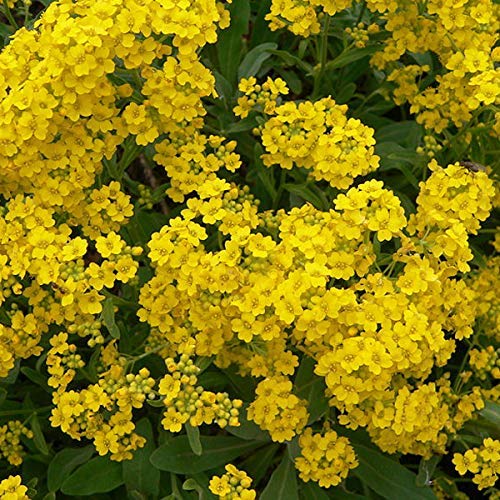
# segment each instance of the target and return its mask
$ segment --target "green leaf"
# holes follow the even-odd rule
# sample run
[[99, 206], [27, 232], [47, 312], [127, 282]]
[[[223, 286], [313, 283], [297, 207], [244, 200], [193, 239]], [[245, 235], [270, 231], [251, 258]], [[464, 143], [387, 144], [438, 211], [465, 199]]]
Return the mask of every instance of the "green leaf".
[[200, 456], [202, 455], [203, 451], [202, 445], [200, 439], [200, 433], [198, 427], [193, 427], [188, 421], [185, 425], [186, 432], [191, 449], [195, 455]]
[[324, 489], [323, 489], [317, 484], [311, 481], [310, 481], [300, 490], [299, 494], [300, 500], [326, 500], [330, 498], [341, 500], [362, 500], [368, 497], [346, 491], [340, 486], [332, 488], [327, 491], [331, 492], [331, 496], [328, 495]]
[[121, 157], [116, 166], [116, 172], [113, 172], [115, 180], [121, 181], [123, 174], [128, 167], [136, 158], [139, 154], [143, 147], [143, 146], [137, 144], [134, 136], [130, 136], [123, 142], [123, 153]]
[[177, 474], [193, 474], [214, 468], [225, 464], [249, 451], [263, 445], [263, 442], [248, 442], [234, 437], [220, 436], [201, 436], [200, 441], [202, 446], [203, 452], [200, 456], [193, 454], [187, 435], [175, 437], [168, 442], [158, 448], [150, 457], [150, 462], [156, 467], [161, 470], [173, 472]]
[[240, 425], [236, 427], [232, 426], [225, 427], [227, 431], [237, 437], [241, 438], [245, 440], [257, 440], [266, 442], [270, 441], [270, 437], [268, 432], [264, 431], [256, 424], [252, 421], [249, 421], [247, 417], [247, 409], [248, 405], [246, 403], [240, 411], [239, 422], [240, 420]]
[[365, 57], [371, 55], [379, 50], [379, 46], [368, 46], [370, 47], [359, 48], [355, 48], [342, 53], [337, 57], [325, 65], [325, 68], [327, 71], [335, 69], [341, 68], [349, 64]]
[[13, 35], [15, 31], [15, 28], [9, 25], [2, 23], [0, 23], [0, 48], [8, 44], [9, 42], [9, 37]]
[[112, 298], [106, 298], [103, 304], [103, 308], [101, 314], [101, 319], [112, 337], [118, 339], [120, 338], [120, 330], [116, 324], [115, 320], [115, 316], [114, 305]]
[[[337, 486], [332, 492], [332, 494], [330, 498], [337, 498], [341, 500], [362, 500], [367, 498], [367, 497], [363, 495], [359, 495], [356, 493], [350, 493], [352, 492], [342, 490], [340, 486]], [[373, 498], [374, 495], [371, 495], [370, 498]]]
[[238, 70], [238, 80], [251, 77], [256, 75], [260, 69], [264, 61], [265, 61], [273, 55], [268, 51], [270, 50], [277, 49], [277, 43], [268, 42], [267, 43], [263, 43], [255, 47], [248, 52], [241, 63]]
[[437, 465], [440, 461], [442, 457], [437, 455], [433, 455], [430, 459], [426, 460], [422, 458], [420, 462], [416, 482], [417, 486], [429, 486], [432, 482], [432, 478]]
[[143, 210], [136, 210], [129, 222], [123, 229], [128, 233], [128, 238], [127, 243], [131, 245], [138, 245], [142, 244], [144, 245], [148, 243], [152, 234], [155, 232], [160, 230], [168, 221], [167, 216], [163, 214], [154, 212], [150, 212]]
[[248, 402], [253, 401], [255, 397], [255, 390], [257, 385], [256, 380], [254, 377], [247, 376], [243, 377], [237, 371], [237, 369], [234, 365], [222, 370], [223, 372], [229, 380], [232, 387], [237, 393], [242, 400]]
[[311, 65], [292, 55], [288, 52], [284, 50], [280, 50], [268, 49], [271, 54], [275, 55], [281, 59], [287, 66], [293, 66], [291, 67], [297, 66], [308, 74], [313, 74], [313, 68]]
[[37, 448], [43, 455], [49, 455], [49, 450], [44, 436], [37, 416], [36, 414], [33, 414], [30, 421], [31, 430], [33, 431], [33, 439], [34, 443]]
[[143, 418], [137, 423], [136, 432], [146, 438], [146, 443], [144, 447], [135, 451], [132, 460], [123, 461], [123, 478], [128, 491], [136, 491], [157, 498], [159, 494], [160, 476], [160, 472], [151, 465], [149, 459], [155, 448], [154, 438], [151, 424], [147, 418]]
[[287, 454], [285, 454], [279, 466], [273, 473], [267, 485], [261, 495], [260, 500], [298, 500], [296, 471], [293, 463], [289, 458]]
[[484, 418], [495, 425], [500, 429], [500, 404], [490, 401], [486, 401], [485, 406], [482, 410], [479, 411], [479, 414]]
[[221, 74], [215, 70], [212, 70], [213, 74], [215, 78], [215, 87], [218, 97], [223, 101], [227, 109], [230, 104], [233, 98], [233, 88], [230, 82]]
[[273, 171], [264, 165], [261, 158], [263, 151], [261, 144], [256, 144], [254, 148], [254, 160], [257, 185], [257, 194], [260, 200], [266, 195], [270, 200], [274, 200], [277, 194], [274, 184]]
[[8, 394], [5, 388], [0, 388], [0, 407], [2, 406], [6, 399]]
[[254, 485], [258, 484], [267, 474], [269, 469], [274, 461], [274, 459], [280, 448], [279, 443], [272, 443], [262, 448], [248, 456], [241, 464], [241, 468], [247, 472], [252, 479]]
[[305, 185], [299, 185], [288, 183], [284, 183], [282, 188], [292, 194], [298, 195], [305, 201], [309, 202], [316, 208], [321, 210], [325, 209], [325, 202], [318, 193], [313, 192], [313, 188]]
[[295, 392], [297, 396], [308, 401], [309, 420], [309, 424], [318, 420], [328, 409], [328, 402], [325, 393], [326, 385], [323, 378], [314, 374], [315, 362], [312, 358], [304, 356], [298, 370], [294, 385], [296, 389]]
[[105, 493], [113, 490], [122, 485], [124, 481], [122, 475], [122, 463], [111, 461], [108, 457], [102, 456], [98, 456], [77, 468], [64, 482], [61, 488], [62, 492], [67, 495], [89, 496], [98, 493]]
[[207, 478], [200, 474], [201, 475], [196, 475], [196, 478], [190, 478], [185, 481], [182, 486], [184, 491], [196, 491], [198, 494], [198, 500], [214, 500], [219, 497], [217, 497], [213, 494], [211, 492], [208, 487], [208, 478]]
[[299, 437], [297, 434], [292, 440], [288, 441], [286, 445], [288, 455], [290, 459], [290, 460], [295, 461], [295, 460], [301, 453], [301, 449], [299, 443]]
[[376, 154], [380, 156], [380, 166], [379, 171], [382, 172], [392, 170], [399, 170], [413, 187], [418, 188], [419, 182], [407, 164], [417, 165], [422, 163], [422, 159], [416, 152], [407, 150], [395, 142], [383, 142], [376, 145], [375, 150]]
[[352, 82], [344, 85], [342, 87], [339, 92], [335, 95], [335, 101], [339, 104], [341, 104], [348, 103], [353, 96], [356, 90], [356, 84]]
[[243, 37], [248, 31], [248, 26], [250, 14], [250, 4], [249, 0], [235, 0], [227, 7], [230, 13], [231, 21], [230, 27], [221, 32], [217, 44], [217, 49], [219, 61], [219, 65], [222, 75], [232, 84], [236, 83], [237, 74], [243, 42]]
[[418, 500], [435, 499], [436, 497], [433, 491], [428, 487], [421, 487], [417, 486], [417, 477], [418, 476], [396, 461], [389, 458], [381, 453], [363, 446], [354, 444], [356, 454], [359, 461], [359, 465], [353, 472], [360, 480], [384, 498], [388, 500], [398, 500], [405, 499]]
[[414, 149], [418, 144], [422, 135], [422, 126], [418, 125], [415, 121], [402, 121], [393, 123], [380, 128], [375, 132], [374, 137], [377, 143], [388, 142], [394, 142], [403, 146], [408, 146]]
[[0, 378], [0, 382], [6, 384], [13, 384], [16, 382], [20, 369], [20, 361], [18, 358], [15, 363], [14, 367], [9, 371], [8, 375], [4, 378]]
[[136, 490], [128, 490], [127, 493], [128, 496], [128, 500], [147, 500], [147, 496], [143, 494]]
[[418, 64], [422, 66], [427, 65], [431, 68], [433, 67], [433, 60], [432, 56], [430, 52], [418, 53], [416, 53], [408, 51], [408, 55], [414, 59]]
[[224, 133], [229, 134], [244, 132], [252, 129], [258, 126], [258, 123], [255, 117], [248, 117], [231, 124], [225, 128]]
[[50, 491], [58, 491], [65, 480], [77, 466], [88, 461], [94, 452], [93, 446], [87, 446], [82, 448], [67, 448], [56, 454], [49, 465], [47, 475], [47, 486]]
[[280, 68], [276, 68], [277, 72], [286, 83], [292, 93], [298, 95], [302, 93], [303, 86], [301, 78], [299, 78], [295, 72], [291, 70], [287, 70]]
[[304, 485], [301, 489], [299, 493], [299, 498], [302, 500], [327, 500], [330, 498], [326, 492], [320, 486], [310, 480], [309, 482]]
[[279, 35], [278, 31], [271, 31], [269, 28], [269, 23], [265, 18], [268, 13], [270, 12], [271, 0], [260, 0], [253, 3], [258, 5], [257, 13], [252, 20], [252, 31], [249, 45], [253, 47], [264, 42], [274, 41], [278, 39]]
[[48, 386], [46, 378], [39, 372], [28, 367], [24, 367], [19, 370], [23, 374], [30, 380], [41, 387], [46, 392], [52, 393], [52, 389]]

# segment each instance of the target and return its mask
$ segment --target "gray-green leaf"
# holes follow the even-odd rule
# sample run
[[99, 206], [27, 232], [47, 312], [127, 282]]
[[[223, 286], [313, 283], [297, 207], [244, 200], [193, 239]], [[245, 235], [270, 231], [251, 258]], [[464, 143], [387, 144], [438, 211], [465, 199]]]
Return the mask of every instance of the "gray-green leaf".
[[111, 461], [108, 457], [98, 456], [82, 465], [67, 478], [62, 485], [61, 490], [65, 495], [82, 496], [87, 496], [111, 491], [123, 484], [122, 469], [122, 463]]
[[93, 446], [87, 446], [82, 448], [66, 448], [55, 455], [48, 467], [47, 480], [47, 484], [49, 491], [55, 491], [59, 490], [64, 481], [70, 475], [73, 470], [81, 464], [87, 462], [93, 454], [94, 450]]
[[381, 453], [361, 445], [354, 445], [355, 451], [359, 461], [359, 465], [353, 472], [358, 478], [370, 488], [387, 500], [399, 500], [403, 499], [422, 500], [432, 500], [436, 499], [434, 492], [428, 487], [419, 487], [417, 484], [417, 477], [418, 476], [396, 461], [389, 458]]
[[187, 435], [175, 437], [168, 442], [158, 448], [150, 457], [150, 462], [156, 467], [161, 470], [169, 471], [178, 474], [194, 474], [218, 467], [228, 463], [232, 460], [251, 450], [263, 445], [263, 442], [245, 441], [234, 437], [220, 436], [200, 436], [200, 442], [204, 452], [199, 456], [194, 454], [192, 450]]
[[123, 477], [127, 490], [140, 492], [146, 495], [151, 495], [155, 498], [159, 495], [160, 473], [158, 470], [151, 466], [149, 459], [155, 448], [152, 427], [148, 419], [144, 418], [138, 422], [136, 429], [137, 433], [146, 438], [146, 443], [144, 447], [135, 451], [133, 459], [129, 460], [123, 462]]
[[287, 454], [285, 454], [279, 466], [273, 473], [269, 481], [260, 498], [262, 500], [298, 500], [296, 471], [293, 463], [289, 458]]

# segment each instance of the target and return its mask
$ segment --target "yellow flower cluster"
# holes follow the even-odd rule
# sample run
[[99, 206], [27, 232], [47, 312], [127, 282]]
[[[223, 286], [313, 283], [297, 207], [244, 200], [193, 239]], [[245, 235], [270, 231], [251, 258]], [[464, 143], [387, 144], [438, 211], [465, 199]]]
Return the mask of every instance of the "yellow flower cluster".
[[50, 376], [48, 384], [56, 389], [53, 395], [54, 408], [50, 419], [52, 426], [58, 427], [73, 438], [79, 440], [83, 437], [93, 440], [95, 446], [100, 455], [110, 453], [113, 460], [123, 460], [132, 458], [132, 451], [144, 445], [145, 439], [133, 432], [135, 428], [132, 410], [142, 408], [147, 398], [154, 399], [154, 390], [155, 380], [151, 378], [148, 370], [142, 367], [137, 374], [125, 373], [128, 365], [126, 358], [120, 356], [113, 342], [109, 343], [100, 353], [98, 369], [99, 381], [78, 391], [66, 389], [76, 375], [76, 369], [83, 367], [84, 363], [73, 344], [67, 344], [68, 334], [60, 333], [50, 339], [51, 347], [46, 358]]
[[80, 354], [76, 352], [78, 347], [74, 344], [67, 344], [68, 337], [68, 333], [59, 333], [50, 339], [51, 348], [48, 352], [46, 362], [48, 372], [50, 376], [47, 383], [51, 387], [58, 388], [60, 392], [64, 391], [69, 384], [74, 378], [76, 374], [76, 370], [85, 366], [85, 362], [82, 359]]
[[475, 292], [477, 299], [478, 319], [480, 323], [481, 329], [486, 335], [496, 340], [500, 340], [500, 297], [497, 292], [500, 288], [500, 256], [488, 258], [486, 265], [477, 275], [473, 276], [470, 286]]
[[149, 371], [144, 367], [135, 375], [131, 373], [126, 374], [124, 368], [114, 356], [110, 356], [113, 361], [112, 366], [106, 371], [102, 373], [98, 383], [90, 385], [80, 391], [70, 390], [56, 392], [53, 399], [56, 406], [53, 410], [50, 419], [52, 426], [58, 427], [74, 439], [88, 438], [93, 440], [96, 449], [100, 455], [111, 454], [111, 459], [119, 461], [133, 458], [131, 452], [144, 445], [145, 439], [134, 432], [135, 426], [132, 413], [134, 408], [141, 409], [146, 399], [153, 391], [155, 380], [149, 376]]
[[417, 213], [410, 217], [408, 227], [410, 234], [416, 234], [420, 239], [420, 244], [428, 254], [436, 258], [444, 257], [450, 263], [463, 272], [469, 271], [471, 267], [467, 263], [473, 256], [468, 245], [468, 234], [476, 234], [481, 222], [487, 218], [492, 208], [492, 203], [495, 193], [494, 184], [485, 172], [473, 172], [457, 163], [444, 168], [440, 167], [434, 159], [428, 164], [432, 174], [420, 187], [420, 191], [417, 198], [418, 208]]
[[472, 481], [477, 484], [479, 490], [494, 486], [498, 478], [500, 459], [500, 441], [489, 438], [485, 438], [480, 447], [475, 447], [466, 451], [465, 454], [455, 453], [452, 461], [460, 475], [465, 475], [468, 471], [474, 474]]
[[373, 129], [363, 125], [359, 120], [346, 117], [347, 105], [337, 105], [332, 98], [325, 98], [313, 103], [308, 101], [299, 103], [287, 102], [268, 112], [271, 116], [266, 122], [261, 130], [262, 142], [266, 152], [262, 157], [265, 166], [278, 165], [285, 169], [291, 169], [294, 165], [308, 169], [311, 178], [317, 181], [325, 180], [335, 188], [346, 189], [351, 185], [356, 177], [367, 174], [378, 168], [379, 158], [374, 152]]
[[4, 500], [29, 500], [29, 496], [27, 494], [28, 488], [20, 483], [22, 480], [20, 475], [13, 476], [11, 475], [0, 482], [0, 497]]
[[[500, 95], [498, 69], [494, 66], [499, 62], [500, 52], [495, 46], [500, 23], [499, 6], [491, 0], [468, 0], [457, 3], [451, 0], [432, 0], [423, 4], [401, 0], [382, 2], [378, 0], [367, 0], [368, 10], [384, 14], [384, 27], [390, 34], [385, 43], [384, 48], [373, 56], [372, 62], [377, 68], [386, 70], [389, 74], [388, 79], [396, 83], [395, 99], [397, 103], [409, 102], [413, 113], [417, 114], [417, 121], [428, 128], [440, 133], [450, 124], [460, 127], [470, 120], [474, 111], [497, 102]], [[401, 66], [400, 61], [409, 52], [422, 54], [428, 51], [435, 54], [446, 71], [436, 77], [436, 84], [421, 89], [416, 80], [431, 69], [425, 64]]]
[[429, 158], [434, 158], [436, 154], [443, 149], [443, 146], [433, 135], [427, 134], [423, 136], [423, 146], [416, 147], [416, 152]]
[[21, 422], [16, 420], [7, 422], [6, 424], [0, 427], [0, 456], [7, 460], [12, 465], [17, 466], [22, 463], [24, 452], [21, 443], [21, 436], [25, 436], [30, 439], [33, 438], [33, 432], [24, 426]]
[[173, 201], [183, 202], [186, 196], [197, 191], [202, 199], [220, 196], [230, 188], [230, 184], [217, 176], [217, 172], [235, 172], [241, 165], [240, 156], [234, 152], [236, 145], [235, 141], [224, 142], [224, 138], [217, 136], [206, 136], [197, 131], [192, 123], [187, 127], [171, 133], [169, 137], [155, 144], [156, 153], [154, 159], [158, 164], [164, 166], [166, 172], [170, 178], [170, 186], [167, 190], [167, 194]]
[[281, 95], [287, 95], [289, 90], [285, 82], [281, 78], [272, 79], [268, 77], [266, 81], [261, 85], [257, 83], [257, 79], [254, 77], [247, 78], [242, 78], [239, 83], [238, 89], [243, 95], [238, 98], [238, 103], [234, 110], [235, 115], [242, 118], [247, 117], [251, 110], [256, 109], [267, 114], [271, 114], [275, 111], [276, 105]]
[[[408, 384], [393, 392], [387, 391], [383, 397], [374, 402], [373, 406], [363, 416], [361, 409], [370, 407], [370, 403], [363, 405], [353, 413], [357, 425], [362, 419], [367, 417], [368, 422], [367, 429], [372, 440], [382, 449], [390, 453], [398, 452], [416, 454], [429, 458], [434, 453], [445, 454], [448, 437], [461, 428], [466, 421], [471, 419], [477, 411], [484, 407], [483, 397], [480, 391], [476, 390], [469, 395], [458, 396], [452, 391], [448, 380], [442, 378], [436, 383], [421, 384], [415, 390]], [[341, 419], [342, 423], [352, 426], [348, 419]]]
[[210, 481], [209, 486], [211, 492], [221, 500], [254, 500], [256, 497], [256, 491], [250, 488], [252, 480], [244, 471], [239, 470], [231, 464], [227, 464], [225, 467], [226, 473], [221, 476], [213, 476]]
[[201, 369], [193, 363], [192, 357], [194, 349], [194, 344], [190, 344], [184, 349], [177, 363], [171, 357], [165, 360], [168, 372], [160, 381], [158, 393], [163, 396], [163, 402], [166, 407], [162, 421], [163, 428], [171, 432], [179, 432], [184, 424], [188, 422], [194, 427], [215, 422], [222, 428], [228, 426], [239, 426], [238, 414], [242, 404], [242, 400], [230, 400], [227, 393], [214, 393], [206, 390], [198, 384], [198, 375]]
[[478, 349], [472, 349], [470, 352], [470, 357], [469, 364], [474, 371], [475, 376], [481, 380], [485, 380], [490, 377], [494, 380], [496, 379], [500, 379], [500, 359], [498, 353], [492, 345], [490, 345], [485, 348], [480, 350]]
[[375, 23], [367, 26], [361, 22], [352, 28], [348, 26], [345, 31], [352, 39], [354, 41], [354, 45], [358, 48], [362, 48], [366, 46], [369, 39], [369, 34], [379, 33], [380, 29], [379, 25]]
[[271, 30], [281, 29], [287, 27], [293, 34], [305, 37], [319, 33], [321, 28], [320, 22], [320, 18], [326, 15], [332, 16], [338, 12], [349, 7], [353, 0], [272, 0], [270, 13], [266, 15]]
[[307, 428], [301, 435], [299, 439], [300, 454], [295, 460], [295, 464], [301, 479], [306, 482], [311, 480], [319, 483], [321, 487], [328, 488], [340, 484], [347, 476], [350, 470], [356, 468], [358, 465], [354, 450], [350, 444], [348, 439], [344, 437], [339, 437], [335, 431], [329, 430], [323, 433], [313, 433], [312, 428]]
[[306, 402], [292, 393], [293, 384], [287, 377], [281, 376], [269, 377], [260, 382], [255, 390], [256, 398], [249, 407], [247, 413], [248, 419], [255, 422], [264, 430], [268, 431], [273, 441], [282, 442], [291, 440], [296, 434], [300, 434], [307, 423], [309, 417]]
[[[42, 333], [46, 331], [46, 327], [43, 322], [39, 321], [35, 314], [30, 313], [26, 314], [20, 310], [13, 304], [12, 309], [6, 313], [10, 321], [10, 325], [0, 324], [0, 377], [6, 377], [15, 364], [16, 359], [23, 358], [27, 358], [33, 355], [41, 355], [42, 349], [38, 344], [40, 340]], [[21, 294], [22, 288], [15, 283], [11, 288], [16, 295]]]

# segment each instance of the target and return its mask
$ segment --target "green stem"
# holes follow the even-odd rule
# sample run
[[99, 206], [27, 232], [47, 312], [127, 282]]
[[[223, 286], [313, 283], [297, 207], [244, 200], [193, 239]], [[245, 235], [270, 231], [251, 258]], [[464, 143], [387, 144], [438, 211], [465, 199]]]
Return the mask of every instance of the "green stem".
[[325, 20], [321, 36], [320, 43], [320, 47], [319, 62], [320, 66], [319, 71], [315, 72], [314, 84], [312, 96], [312, 100], [315, 100], [318, 96], [320, 88], [321, 83], [324, 75], [325, 68], [328, 52], [328, 35], [330, 23], [330, 16], [325, 15]]
[[9, 8], [7, 0], [3, 0], [4, 11], [7, 18], [9, 22], [16, 30], [20, 28], [16, 21], [11, 12], [10, 8]]
[[17, 415], [30, 414], [36, 414], [40, 413], [44, 411], [51, 410], [53, 407], [53, 405], [49, 406], [47, 406], [36, 409], [27, 409], [9, 410], [1, 411], [0, 413], [0, 417]]
[[273, 210], [277, 210], [279, 203], [281, 197], [284, 189], [283, 186], [285, 182], [286, 178], [286, 171], [283, 169], [281, 169], [279, 185], [276, 194], [276, 196], [273, 202]]
[[119, 306], [127, 307], [135, 309], [137, 309], [140, 307], [137, 303], [130, 301], [127, 300], [117, 296], [111, 293], [106, 290], [102, 290], [101, 292], [105, 297], [110, 298], [113, 300], [114, 305]]
[[24, 7], [25, 10], [24, 15], [24, 26], [27, 26], [28, 22], [29, 14], [30, 14], [28, 5], [25, 2]]
[[358, 16], [356, 21], [355, 26], [357, 26], [362, 19], [363, 16], [365, 12], [367, 5], [365, 0], [362, 5]]
[[453, 390], [456, 394], [460, 387], [461, 389], [462, 381], [460, 375], [464, 369], [468, 359], [469, 355], [470, 352], [474, 344], [470, 343], [462, 361], [461, 365], [457, 373], [454, 383], [453, 388]]
[[127, 367], [144, 358], [161, 350], [169, 346], [171, 344], [169, 343], [164, 343], [159, 346], [140, 355], [134, 357], [127, 362]]

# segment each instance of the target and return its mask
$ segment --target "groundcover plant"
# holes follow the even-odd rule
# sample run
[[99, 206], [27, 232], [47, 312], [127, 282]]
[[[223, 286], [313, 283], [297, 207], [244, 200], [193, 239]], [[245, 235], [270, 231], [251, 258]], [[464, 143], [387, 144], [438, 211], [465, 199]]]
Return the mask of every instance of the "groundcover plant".
[[500, 468], [499, 303], [498, 161], [500, 124], [499, 5], [492, 0], [106, 0], [4, 1], [1, 7], [0, 98], [0, 499], [260, 499], [267, 500], [500, 498], [495, 485]]

